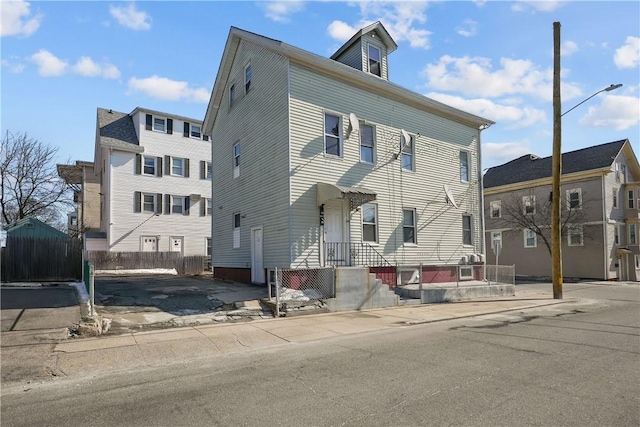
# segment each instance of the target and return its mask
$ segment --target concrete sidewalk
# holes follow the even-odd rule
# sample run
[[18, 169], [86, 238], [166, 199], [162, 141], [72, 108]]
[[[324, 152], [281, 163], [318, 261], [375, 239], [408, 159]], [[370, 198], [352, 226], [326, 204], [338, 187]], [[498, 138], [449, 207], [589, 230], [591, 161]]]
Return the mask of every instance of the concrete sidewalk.
[[358, 311], [319, 314], [235, 323], [211, 324], [142, 332], [135, 332], [118, 335], [66, 340], [54, 345], [46, 369], [56, 376], [68, 376], [104, 373], [139, 367], [162, 366], [199, 358], [258, 350], [270, 347], [291, 345], [351, 334], [356, 334], [402, 327], [418, 324], [518, 310], [557, 304], [575, 302], [575, 299], [554, 300], [549, 292], [537, 291], [518, 292], [518, 297], [510, 297], [442, 304], [420, 305]]

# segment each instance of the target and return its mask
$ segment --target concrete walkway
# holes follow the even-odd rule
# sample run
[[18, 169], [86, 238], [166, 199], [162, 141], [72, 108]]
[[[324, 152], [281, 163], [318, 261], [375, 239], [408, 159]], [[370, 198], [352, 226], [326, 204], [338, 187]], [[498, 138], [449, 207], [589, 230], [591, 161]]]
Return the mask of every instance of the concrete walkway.
[[52, 347], [46, 370], [55, 376], [68, 376], [104, 373], [135, 368], [168, 365], [198, 358], [252, 351], [271, 347], [292, 345], [346, 335], [406, 327], [411, 325], [525, 309], [548, 305], [574, 302], [574, 299], [554, 300], [548, 291], [518, 291], [518, 296], [443, 304], [417, 305], [392, 308], [310, 315], [259, 320], [247, 322], [199, 325], [186, 327], [66, 340], [58, 342]]

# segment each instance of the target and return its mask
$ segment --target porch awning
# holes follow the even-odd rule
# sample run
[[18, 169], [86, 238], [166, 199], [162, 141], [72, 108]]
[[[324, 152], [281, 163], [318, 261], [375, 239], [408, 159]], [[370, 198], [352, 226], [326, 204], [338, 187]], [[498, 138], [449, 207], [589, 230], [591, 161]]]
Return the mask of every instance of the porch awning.
[[617, 248], [616, 250], [616, 254], [619, 255], [621, 255], [633, 253], [634, 252], [626, 248]]
[[333, 184], [318, 182], [317, 185], [317, 205], [320, 206], [333, 199], [348, 199], [350, 203], [350, 209], [352, 210], [364, 204], [376, 199], [376, 194], [374, 191], [361, 187], [350, 187]]

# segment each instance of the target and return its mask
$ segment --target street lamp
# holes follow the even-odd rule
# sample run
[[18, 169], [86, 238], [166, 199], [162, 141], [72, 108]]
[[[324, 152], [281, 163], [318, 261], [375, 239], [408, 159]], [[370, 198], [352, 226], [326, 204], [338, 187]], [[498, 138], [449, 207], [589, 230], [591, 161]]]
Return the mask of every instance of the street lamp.
[[553, 142], [552, 165], [552, 207], [551, 230], [551, 249], [552, 267], [553, 295], [554, 299], [562, 299], [562, 266], [561, 243], [561, 218], [560, 190], [561, 170], [561, 117], [602, 92], [608, 92], [620, 88], [623, 84], [612, 84], [608, 87], [598, 91], [563, 113], [561, 113], [560, 80], [560, 22], [554, 22], [554, 67], [553, 90]]

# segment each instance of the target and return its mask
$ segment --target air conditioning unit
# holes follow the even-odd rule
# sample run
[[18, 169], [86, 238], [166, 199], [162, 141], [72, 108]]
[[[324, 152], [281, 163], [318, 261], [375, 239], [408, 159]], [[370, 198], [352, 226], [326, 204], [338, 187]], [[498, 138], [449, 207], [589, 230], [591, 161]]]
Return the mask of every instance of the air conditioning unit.
[[483, 254], [477, 254], [478, 258], [478, 263], [484, 263], [485, 261], [485, 255]]
[[470, 263], [473, 264], [477, 263], [478, 261], [477, 255], [475, 254], [470, 254], [469, 257]]
[[468, 255], [465, 255], [461, 258], [460, 263], [461, 264], [467, 264], [469, 263], [469, 259]]

